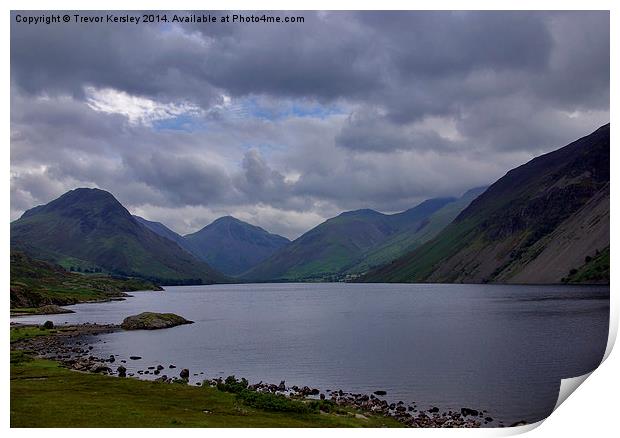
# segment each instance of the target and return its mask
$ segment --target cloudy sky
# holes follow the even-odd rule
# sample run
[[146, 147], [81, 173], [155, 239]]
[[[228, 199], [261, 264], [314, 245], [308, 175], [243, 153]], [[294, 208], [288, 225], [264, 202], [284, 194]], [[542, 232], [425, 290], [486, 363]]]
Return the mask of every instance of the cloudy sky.
[[11, 37], [11, 219], [76, 187], [98, 187], [112, 192], [131, 212], [158, 221], [183, 234], [196, 230], [227, 213], [291, 238], [346, 209], [371, 208], [390, 213], [406, 209], [429, 197], [459, 195], [468, 189], [490, 183], [535, 156], [564, 145], [609, 121], [609, 14], [604, 12], [414, 12], [408, 13], [298, 12], [280, 15], [304, 16], [304, 24], [70, 24], [32, 25], [17, 23], [12, 12]]

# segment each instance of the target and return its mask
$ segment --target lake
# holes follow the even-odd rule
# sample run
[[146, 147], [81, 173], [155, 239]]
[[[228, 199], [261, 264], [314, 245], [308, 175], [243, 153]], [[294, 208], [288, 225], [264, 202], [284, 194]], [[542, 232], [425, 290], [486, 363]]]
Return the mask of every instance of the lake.
[[[118, 332], [99, 336], [93, 340], [93, 354], [103, 357], [118, 353], [118, 359], [126, 359], [131, 355], [143, 356], [141, 361], [127, 360], [128, 373], [159, 364], [165, 365], [164, 373], [177, 375], [180, 368], [190, 368], [192, 382], [233, 374], [255, 382], [279, 383], [283, 379], [287, 384], [364, 393], [385, 389], [389, 401], [417, 402], [420, 409], [436, 406], [443, 410], [465, 407], [487, 410], [490, 416], [507, 424], [521, 420], [533, 422], [548, 416], [556, 402], [561, 379], [580, 375], [592, 371], [600, 363], [606, 347], [609, 321], [609, 287], [569, 286], [379, 284], [307, 283], [303, 284], [255, 284], [167, 287], [164, 292], [136, 292], [125, 301], [68, 306], [77, 313], [11, 318], [22, 323], [41, 323], [47, 319], [57, 323], [119, 323], [127, 316], [145, 311], [174, 312], [196, 323], [158, 331]], [[177, 370], [168, 370], [168, 364], [176, 364]]]

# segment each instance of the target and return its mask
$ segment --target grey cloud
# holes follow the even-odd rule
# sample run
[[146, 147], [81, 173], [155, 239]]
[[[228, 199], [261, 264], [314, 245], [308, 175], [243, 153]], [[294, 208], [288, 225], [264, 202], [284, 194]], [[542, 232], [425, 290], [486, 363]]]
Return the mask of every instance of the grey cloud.
[[[383, 106], [394, 122], [405, 123], [431, 115], [463, 112], [473, 102], [489, 97], [493, 98], [509, 96], [516, 89], [530, 97], [545, 94], [549, 101], [603, 107], [608, 107], [609, 81], [609, 14], [605, 12], [436, 12], [418, 11], [414, 12], [291, 12], [278, 15], [304, 15], [306, 23], [277, 26], [224, 24], [167, 26], [90, 26], [86, 34], [84, 25], [26, 26], [12, 22], [12, 77], [18, 87], [31, 93], [65, 92], [80, 97], [84, 86], [111, 87], [131, 93], [165, 100], [186, 99], [208, 106], [218, 101], [222, 92], [235, 96], [263, 95], [324, 100], [345, 99], [356, 103]], [[495, 86], [468, 83], [469, 78], [486, 72], [494, 77]]]
[[434, 131], [412, 127], [400, 126], [384, 116], [372, 111], [364, 111], [360, 113], [354, 113], [350, 116], [335, 140], [337, 145], [349, 149], [359, 151], [389, 152], [412, 149], [421, 150], [447, 150], [455, 147]]
[[[509, 13], [493, 11], [483, 12], [450, 12], [420, 11], [402, 14], [398, 13], [383, 13], [380, 30], [390, 25], [395, 31], [383, 34], [388, 38], [395, 41], [393, 55], [401, 69], [401, 73], [408, 77], [426, 75], [434, 76], [438, 75], [459, 76], [470, 71], [484, 69], [505, 70], [509, 69], [528, 70], [542, 70], [546, 65], [551, 49], [551, 36], [545, 22], [545, 14], [526, 12], [515, 12]], [[373, 22], [376, 16], [370, 15], [368, 21]], [[411, 44], [402, 44], [408, 40]]]
[[159, 26], [130, 26], [119, 24], [96, 26], [74, 23], [57, 26], [51, 25], [42, 27], [20, 24], [11, 20], [12, 43], [11, 62], [12, 79], [19, 88], [31, 94], [68, 94], [84, 98], [84, 86], [110, 87], [138, 95], [155, 97], [159, 99], [185, 99], [208, 103], [217, 98], [218, 94], [205, 78], [206, 52], [202, 43], [177, 32], [163, 32]]
[[596, 11], [582, 11], [578, 13], [565, 12], [554, 16], [547, 21], [553, 38], [554, 49], [549, 58], [548, 73], [533, 83], [533, 90], [536, 95], [566, 108], [581, 109], [590, 108], [609, 110], [610, 54], [610, 12]]
[[135, 178], [151, 187], [157, 188], [160, 192], [164, 193], [173, 205], [201, 205], [219, 201], [223, 199], [234, 200], [235, 194], [232, 190], [231, 182], [225, 169], [216, 163], [201, 159], [196, 156], [177, 156], [168, 154], [163, 151], [154, 151], [148, 155], [138, 155], [132, 154], [125, 156], [124, 160], [127, 167], [135, 173]]
[[[78, 185], [96, 186], [112, 191], [126, 206], [169, 221], [171, 227], [186, 231], [221, 214], [235, 214], [292, 237], [314, 223], [346, 209], [368, 207], [386, 211], [402, 210], [432, 196], [458, 195], [466, 189], [488, 183], [537, 154], [559, 147], [609, 121], [609, 12], [276, 12], [281, 15], [304, 15], [304, 24], [274, 26], [259, 24], [238, 25], [92, 26], [81, 25], [27, 26], [11, 22], [11, 213], [14, 218], [27, 208], [49, 200]], [[192, 102], [205, 111], [191, 120], [187, 131], [133, 124], [123, 115], [95, 111], [87, 105], [85, 87], [108, 88], [165, 103]], [[226, 107], [223, 95], [232, 97], [231, 107]]]

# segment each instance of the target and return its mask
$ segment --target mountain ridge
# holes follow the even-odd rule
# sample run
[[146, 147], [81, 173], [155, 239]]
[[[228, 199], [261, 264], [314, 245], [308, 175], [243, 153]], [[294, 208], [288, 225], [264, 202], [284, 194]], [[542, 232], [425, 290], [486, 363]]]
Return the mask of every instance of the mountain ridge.
[[487, 187], [480, 187], [467, 190], [460, 198], [448, 198], [452, 200], [420, 222], [416, 222], [413, 227], [407, 227], [395, 234], [379, 245], [363, 254], [360, 260], [353, 266], [347, 269], [347, 273], [353, 275], [359, 274], [371, 269], [382, 265], [396, 259], [399, 255], [403, 255], [429, 240], [437, 234], [446, 226], [473, 200], [484, 191]]
[[[579, 248], [587, 249], [587, 241], [596, 241], [600, 245], [609, 245], [609, 165], [610, 125], [606, 124], [595, 131], [561, 148], [535, 158], [509, 171], [460, 213], [450, 225], [429, 242], [387, 265], [370, 272], [360, 281], [433, 282], [519, 282], [559, 283], [568, 278], [572, 269], [577, 269], [575, 257], [581, 257], [580, 265], [593, 254], [576, 254], [575, 250], [566, 252], [563, 259], [553, 259], [556, 268], [552, 271], [535, 261], [560, 234], [564, 241], [583, 242]], [[523, 274], [526, 265], [538, 266], [536, 276], [531, 267], [529, 276]], [[553, 257], [547, 253], [550, 264]], [[595, 248], [600, 252], [606, 248]]]
[[250, 281], [295, 281], [313, 279], [338, 278], [357, 262], [362, 254], [408, 226], [419, 224], [430, 215], [455, 199], [451, 197], [427, 199], [414, 207], [399, 213], [385, 214], [369, 209], [362, 209], [344, 212], [327, 220], [310, 230], [258, 265], [242, 274], [240, 278]]
[[246, 271], [270, 256], [279, 249], [289, 244], [290, 240], [284, 237], [267, 231], [262, 228], [240, 220], [232, 216], [222, 216], [198, 231], [182, 236], [193, 254], [227, 275], [234, 276]]
[[110, 193], [100, 189], [88, 188], [79, 188], [70, 191], [47, 203], [26, 211], [20, 218], [11, 223], [11, 247], [25, 252], [35, 258], [61, 264], [65, 268], [72, 266], [86, 266], [100, 268], [114, 274], [140, 277], [165, 284], [211, 283], [227, 281], [226, 277], [182, 249], [175, 243], [156, 234], [136, 220], [122, 204]]

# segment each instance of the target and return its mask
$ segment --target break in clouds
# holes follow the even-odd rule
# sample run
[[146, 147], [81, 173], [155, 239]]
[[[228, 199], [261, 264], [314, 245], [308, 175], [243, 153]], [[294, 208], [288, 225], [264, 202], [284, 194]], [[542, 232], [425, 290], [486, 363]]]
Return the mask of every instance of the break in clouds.
[[305, 23], [269, 24], [75, 24], [29, 25], [15, 22], [14, 11], [11, 27], [11, 217], [81, 185], [109, 190], [133, 213], [163, 223], [182, 234], [196, 230], [227, 213], [291, 238], [346, 209], [371, 208], [385, 212], [401, 211], [434, 196], [457, 196], [468, 189], [490, 183], [531, 158], [564, 145], [609, 121], [609, 13], [601, 12], [303, 12]]

